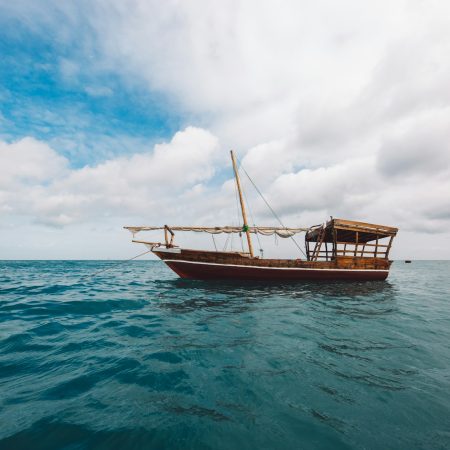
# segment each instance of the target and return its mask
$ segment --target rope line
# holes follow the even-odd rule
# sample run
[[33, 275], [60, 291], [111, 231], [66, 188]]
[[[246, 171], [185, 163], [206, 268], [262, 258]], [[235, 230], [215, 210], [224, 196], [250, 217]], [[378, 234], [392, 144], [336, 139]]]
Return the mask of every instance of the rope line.
[[236, 208], [236, 212], [237, 224], [238, 226], [241, 221], [240, 210], [238, 193], [236, 181], [232, 184], [234, 185], [235, 196]]
[[139, 257], [151, 252], [151, 250], [148, 250], [144, 252], [131, 258], [126, 260], [122, 260], [114, 264], [113, 265], [95, 272], [81, 277], [80, 280], [87, 278], [93, 277], [101, 273], [105, 272], [114, 268], [119, 265], [133, 260], [138, 258]]
[[231, 235], [227, 235], [223, 249], [223, 251], [226, 251], [228, 243], [229, 237]]
[[[238, 195], [237, 184], [236, 182], [233, 183], [234, 187], [235, 195], [237, 219], [236, 225], [237, 223], [238, 227], [241, 221], [240, 216], [239, 198]], [[243, 242], [242, 234], [243, 233], [239, 232], [239, 238], [241, 246], [242, 251], [243, 253], [245, 252]]]
[[[248, 206], [249, 212], [250, 217], [254, 227], [256, 227], [256, 222], [255, 224], [254, 217], [252, 211], [251, 205], [247, 198], [245, 189], [243, 189], [243, 193], [246, 205]], [[259, 233], [254, 233], [256, 234], [257, 242], [258, 240], [259, 250], [262, 257], [264, 251], [259, 237]], [[239, 160], [239, 167], [243, 167], [242, 166]]]
[[[255, 189], [257, 192], [261, 197], [265, 203], [266, 205], [283, 228], [287, 229], [287, 228], [265, 198], [261, 192], [247, 172], [243, 166], [239, 158], [237, 158], [239, 162], [240, 166]], [[294, 238], [295, 237], [291, 236], [290, 237], [294, 243], [304, 256], [307, 257], [305, 253]]]

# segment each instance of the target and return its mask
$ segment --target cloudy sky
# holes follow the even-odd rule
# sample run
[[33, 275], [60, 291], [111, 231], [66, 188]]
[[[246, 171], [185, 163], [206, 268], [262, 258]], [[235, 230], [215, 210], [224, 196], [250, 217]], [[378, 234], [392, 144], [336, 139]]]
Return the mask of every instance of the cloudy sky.
[[[212, 225], [239, 224], [228, 149], [235, 148], [245, 168], [287, 226], [317, 225], [332, 216], [398, 226], [400, 231], [392, 257], [446, 259], [450, 258], [450, 113], [450, 3], [442, 0], [349, 0], [285, 1], [258, 0], [222, 1], [82, 0], [72, 1], [0, 0], [0, 259], [94, 259], [131, 257], [140, 251], [122, 225]], [[277, 225], [269, 211], [244, 179], [253, 222], [262, 225]], [[296, 256], [296, 247], [268, 239], [262, 243], [267, 252]], [[192, 242], [210, 247], [212, 242], [195, 237]], [[182, 236], [181, 243], [191, 243], [191, 237]]]

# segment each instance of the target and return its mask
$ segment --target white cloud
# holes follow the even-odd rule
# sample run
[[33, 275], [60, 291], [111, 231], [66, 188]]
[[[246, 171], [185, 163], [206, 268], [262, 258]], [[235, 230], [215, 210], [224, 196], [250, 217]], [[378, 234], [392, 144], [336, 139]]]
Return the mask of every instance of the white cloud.
[[[153, 150], [146, 153], [112, 159], [96, 166], [70, 170], [66, 161], [45, 144], [29, 139], [11, 144], [2, 143], [0, 155], [15, 155], [0, 170], [0, 180], [7, 180], [0, 192], [0, 209], [7, 216], [46, 225], [70, 227], [79, 226], [86, 232], [86, 224], [103, 224], [99, 227], [110, 228], [113, 222], [117, 228], [124, 224], [239, 224], [240, 220], [236, 215], [235, 194], [232, 180], [228, 179], [222, 186], [214, 184], [215, 169], [229, 164], [226, 160], [228, 152], [222, 150], [216, 137], [202, 129], [190, 127], [176, 134], [170, 142], [156, 145]], [[262, 165], [267, 172], [256, 174], [266, 197], [288, 225], [310, 225], [325, 220], [331, 215], [397, 225], [405, 231], [436, 233], [442, 231], [450, 219], [450, 212], [446, 206], [450, 204], [450, 169], [444, 165], [438, 177], [428, 177], [429, 172], [415, 173], [411, 180], [393, 177], [379, 170], [378, 155], [347, 159], [327, 167], [291, 169], [284, 170], [266, 150], [284, 149], [282, 142], [275, 142], [264, 148], [260, 147], [249, 151], [243, 163], [252, 176]], [[249, 183], [244, 181], [256, 223], [276, 223], [261, 200], [251, 190]], [[12, 178], [8, 170], [17, 164], [18, 169]], [[262, 160], [254, 159], [253, 155], [263, 155]], [[270, 170], [271, 161], [275, 162], [274, 170]], [[387, 157], [382, 147], [381, 158]], [[29, 165], [20, 165], [25, 160]]]
[[403, 180], [407, 177], [416, 176], [420, 178], [437, 177], [443, 172], [448, 172], [450, 165], [450, 104], [449, 107], [436, 110], [412, 118], [399, 125], [392, 135], [385, 138], [381, 145], [378, 156], [378, 169], [387, 177], [402, 178]]
[[59, 155], [45, 143], [36, 140], [32, 138], [25, 138], [11, 144], [0, 142], [0, 188], [13, 191], [23, 183], [44, 183], [57, 177], [65, 175], [67, 168], [68, 161], [63, 157]]
[[444, 95], [449, 65], [446, 61], [449, 48], [448, 15], [450, 8], [445, 2], [382, 1], [367, 3], [351, 0], [340, 2], [325, 0], [316, 2], [289, 0], [280, 3], [272, 0], [239, 2], [169, 1], [164, 3], [153, 1], [106, 2], [99, 0], [97, 12], [90, 19], [106, 58], [129, 78], [136, 76], [147, 82], [150, 88], [170, 93], [182, 103], [187, 111], [207, 115], [214, 131], [233, 145], [250, 146], [283, 137], [289, 130], [297, 129], [301, 142], [322, 141], [328, 137], [331, 145], [356, 135], [402, 111], [409, 113], [421, 102], [435, 102], [436, 95]]
[[150, 152], [109, 160], [96, 166], [70, 170], [66, 160], [45, 144], [28, 138], [12, 144], [1, 143], [0, 149], [0, 177], [1, 187], [0, 208], [11, 213], [20, 214], [32, 217], [35, 221], [52, 225], [66, 225], [101, 219], [106, 216], [153, 215], [155, 210], [169, 209], [186, 190], [196, 192], [200, 183], [207, 181], [213, 176], [216, 163], [222, 158], [217, 139], [207, 131], [188, 126], [184, 131], [176, 133], [170, 142], [157, 145]]
[[[99, 57], [90, 63], [118, 72], [127, 83], [146, 83], [150, 90], [159, 90], [171, 96], [190, 117], [198, 118], [204, 129], [190, 128], [176, 134], [170, 143], [158, 145], [151, 151], [108, 160], [95, 166], [74, 170], [46, 144], [26, 139], [14, 144], [1, 144], [0, 154], [13, 155], [1, 168], [0, 181], [6, 187], [1, 196], [3, 210], [32, 217], [37, 221], [50, 224], [94, 223], [109, 217], [127, 217], [156, 222], [226, 223], [235, 193], [229, 181], [218, 187], [211, 180], [224, 167], [228, 148], [235, 148], [241, 155], [243, 163], [272, 204], [292, 225], [317, 223], [332, 215], [396, 225], [411, 233], [408, 244], [423, 231], [437, 233], [447, 228], [450, 221], [450, 126], [450, 59], [449, 2], [394, 1], [362, 2], [356, 0], [284, 1], [209, 2], [97, 0], [92, 6], [57, 5], [74, 24], [82, 16], [97, 39], [86, 47]], [[80, 63], [65, 60], [60, 68], [69, 78]], [[254, 213], [270, 222], [261, 201], [254, 198]], [[11, 167], [24, 165], [14, 176]]]

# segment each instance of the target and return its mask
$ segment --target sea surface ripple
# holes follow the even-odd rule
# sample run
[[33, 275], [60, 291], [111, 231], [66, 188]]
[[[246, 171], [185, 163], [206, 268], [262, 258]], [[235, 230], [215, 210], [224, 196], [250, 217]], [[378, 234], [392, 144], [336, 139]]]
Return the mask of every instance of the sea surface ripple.
[[[179, 279], [159, 261], [136, 261], [120, 266], [111, 261], [0, 261], [0, 449], [8, 449], [264, 449], [449, 449], [450, 441], [450, 262], [394, 262], [388, 282], [273, 284], [186, 281]], [[91, 278], [85, 276], [105, 268], [112, 269]]]

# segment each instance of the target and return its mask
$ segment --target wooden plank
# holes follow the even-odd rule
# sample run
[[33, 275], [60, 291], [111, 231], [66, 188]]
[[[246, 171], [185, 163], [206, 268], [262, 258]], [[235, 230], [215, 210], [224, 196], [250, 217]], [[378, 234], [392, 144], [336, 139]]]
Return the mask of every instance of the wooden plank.
[[[342, 245], [346, 244], [350, 245], [354, 245], [354, 243], [352, 242], [337, 242], [337, 243]], [[365, 243], [364, 244], [364, 245], [369, 247], [373, 247], [377, 246], [377, 244]], [[379, 242], [378, 247], [382, 247], [385, 248], [389, 247], [389, 244], [380, 244]]]
[[[350, 251], [343, 252], [345, 251], [343, 250], [339, 250], [338, 248], [337, 253], [339, 254], [346, 255], [350, 257], [353, 257], [355, 257], [353, 253], [353, 251], [351, 255], [351, 256], [350, 255]], [[370, 254], [374, 255], [376, 254], [380, 255], [383, 254], [383, 255], [387, 252], [383, 252], [379, 251], [378, 252], [372, 251], [365, 251], [364, 254], [366, 255], [370, 255]], [[356, 257], [358, 257], [357, 255]]]
[[356, 258], [357, 253], [358, 243], [359, 236], [359, 232], [358, 231], [356, 232], [355, 241], [354, 255]]
[[135, 240], [134, 239], [130, 242], [144, 244], [151, 246], [164, 246], [164, 244], [160, 242], [151, 242], [149, 241]]
[[337, 233], [335, 228], [333, 226], [333, 258], [336, 258], [337, 238]]
[[393, 235], [395, 236], [398, 232], [385, 231], [387, 230], [379, 229], [363, 229], [356, 227], [336, 227], [336, 230], [343, 232], [347, 231], [350, 232], [358, 232], [358, 231], [367, 235], [376, 235], [377, 233], [386, 237]]
[[377, 224], [355, 221], [344, 219], [333, 219], [333, 225], [339, 228], [340, 226], [345, 227], [349, 226], [352, 227], [357, 228], [361, 231], [361, 228], [384, 230], [394, 233], [398, 232], [398, 228], [394, 227]]
[[353, 269], [389, 269], [391, 262], [384, 259], [344, 257], [339, 257], [333, 261], [311, 261], [287, 259], [260, 259], [257, 257], [250, 258], [248, 254], [244, 255], [236, 252], [226, 252], [204, 251], [186, 249], [182, 249], [180, 254], [167, 254], [159, 253], [155, 250], [156, 254], [163, 259], [180, 260], [185, 260], [199, 262], [206, 262], [222, 264], [234, 264], [264, 267], [290, 267], [319, 268], [334, 269], [338, 268]]
[[316, 241], [316, 245], [314, 249], [312, 261], [316, 261], [319, 253], [325, 236], [326, 231], [326, 227], [322, 227], [318, 240]]

